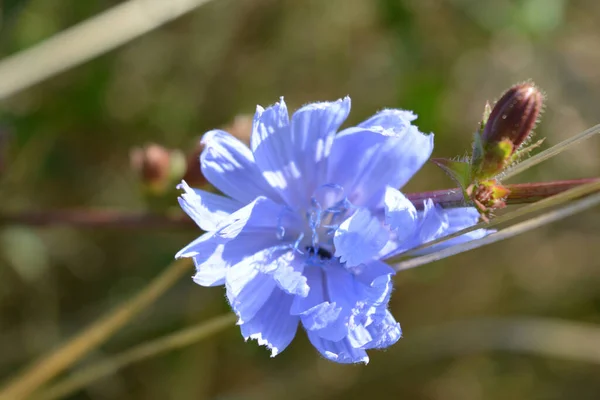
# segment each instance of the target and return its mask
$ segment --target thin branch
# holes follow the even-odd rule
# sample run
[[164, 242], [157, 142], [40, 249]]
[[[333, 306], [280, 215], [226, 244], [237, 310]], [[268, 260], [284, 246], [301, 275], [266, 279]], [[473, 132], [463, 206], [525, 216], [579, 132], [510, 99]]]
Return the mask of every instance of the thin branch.
[[189, 259], [182, 259], [174, 262], [152, 281], [137, 295], [95, 322], [73, 338], [48, 355], [42, 358], [9, 382], [0, 391], [0, 400], [15, 400], [24, 399], [40, 387], [111, 337], [114, 333], [151, 304], [178, 281], [184, 274], [189, 273], [190, 267]]
[[32, 400], [51, 400], [63, 398], [85, 387], [96, 380], [113, 373], [127, 366], [145, 359], [149, 358], [196, 343], [234, 325], [236, 319], [234, 314], [225, 314], [199, 323], [195, 325], [159, 338], [143, 343], [121, 353], [76, 371], [72, 375], [44, 390], [38, 395], [34, 395]]
[[[400, 260], [410, 256], [417, 255], [426, 249], [454, 238], [474, 231], [480, 229], [490, 229], [520, 217], [539, 212], [564, 204], [572, 200], [600, 191], [600, 180], [592, 181], [583, 185], [574, 187], [566, 191], [525, 206], [503, 215], [496, 217], [489, 222], [482, 222], [453, 233], [425, 243], [395, 256], [394, 259]], [[393, 259], [387, 261], [393, 263]]]
[[173, 215], [141, 213], [112, 210], [51, 210], [47, 211], [31, 211], [12, 214], [0, 214], [0, 225], [24, 225], [45, 227], [46, 226], [58, 226], [65, 225], [83, 228], [151, 229], [155, 228], [168, 229], [188, 227], [195, 227], [195, 225], [186, 215], [182, 214]]
[[[23, 225], [43, 227], [54, 226], [71, 226], [79, 228], [108, 229], [169, 229], [192, 228], [197, 227], [185, 214], [152, 214], [140, 212], [132, 212], [112, 210], [64, 210], [32, 211], [10, 214], [11, 213], [0, 214], [0, 225]], [[581, 187], [588, 184], [600, 182], [600, 178], [585, 179], [525, 184], [507, 185], [515, 193], [508, 198], [508, 204], [522, 204], [529, 203], [561, 193], [576, 187]], [[444, 207], [465, 207], [462, 195], [458, 189], [448, 189], [428, 192], [410, 193], [406, 195], [418, 209], [422, 208], [424, 199], [432, 198], [433, 202]]]
[[591, 208], [600, 204], [600, 192], [576, 201], [558, 209], [514, 225], [510, 227], [482, 238], [453, 246], [428, 254], [397, 263], [393, 267], [396, 271], [400, 271], [417, 267], [455, 255], [463, 252], [471, 250], [509, 238], [539, 227], [559, 220]]
[[0, 100], [12, 95], [61, 72], [74, 67], [126, 43], [210, 1], [211, 0], [129, 0], [60, 33], [29, 49], [6, 58], [0, 62]]
[[542, 152], [515, 165], [503, 174], [501, 175], [501, 179], [504, 180], [511, 178], [524, 171], [558, 154], [566, 150], [571, 147], [591, 138], [591, 137], [600, 133], [600, 124], [598, 124], [554, 146]]

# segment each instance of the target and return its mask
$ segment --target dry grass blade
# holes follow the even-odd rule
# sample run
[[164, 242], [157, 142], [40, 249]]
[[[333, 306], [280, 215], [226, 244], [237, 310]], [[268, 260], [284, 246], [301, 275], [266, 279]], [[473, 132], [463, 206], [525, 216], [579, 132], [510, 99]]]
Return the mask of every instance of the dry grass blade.
[[63, 371], [87, 353], [105, 341], [140, 312], [146, 308], [190, 270], [190, 262], [186, 258], [174, 262], [163, 272], [151, 282], [137, 295], [104, 317], [94, 323], [68, 342], [47, 356], [43, 358], [12, 380], [0, 392], [0, 400], [15, 400], [24, 399], [48, 381]]
[[200, 323], [196, 325], [154, 340], [149, 341], [108, 359], [79, 370], [69, 377], [52, 386], [38, 395], [33, 396], [32, 400], [49, 400], [60, 399], [85, 387], [94, 381], [110, 374], [133, 363], [173, 350], [193, 344], [209, 337], [234, 324], [236, 317], [232, 314], [226, 314]]
[[508, 179], [562, 152], [573, 146], [578, 144], [600, 133], [600, 124], [598, 124], [542, 152], [517, 164], [508, 170], [501, 176], [502, 180]]
[[451, 355], [471, 354], [483, 351], [498, 350], [552, 357], [581, 362], [588, 362], [600, 365], [600, 349], [597, 345], [600, 339], [600, 327], [594, 324], [547, 318], [515, 317], [487, 318], [459, 321], [422, 328], [413, 334], [412, 346], [401, 355], [407, 359], [407, 364], [413, 364], [416, 360], [421, 362]]
[[0, 61], [0, 99], [5, 98], [57, 74], [111, 50], [164, 24], [210, 1], [211, 0], [181, 0], [171, 1], [149, 0], [129, 0], [60, 33], [29, 49]]
[[571, 200], [585, 196], [595, 192], [600, 191], [600, 182], [593, 182], [593, 183], [582, 185], [526, 206], [524, 206], [516, 210], [495, 218], [488, 223], [482, 222], [454, 233], [431, 241], [409, 250], [396, 256], [388, 261], [392, 263], [397, 260], [412, 256], [423, 250], [470, 232], [480, 229], [489, 229], [497, 226], [517, 218], [533, 213], [542, 211], [559, 205], [567, 202]]
[[400, 262], [393, 266], [396, 271], [400, 271], [413, 268], [436, 261], [458, 254], [465, 251], [471, 250], [509, 238], [539, 227], [558, 220], [562, 219], [600, 204], [600, 193], [596, 193], [582, 199], [569, 203], [558, 209], [550, 211], [537, 217], [532, 218], [509, 227], [480, 239], [446, 248], [426, 255], [417, 257], [404, 261]]

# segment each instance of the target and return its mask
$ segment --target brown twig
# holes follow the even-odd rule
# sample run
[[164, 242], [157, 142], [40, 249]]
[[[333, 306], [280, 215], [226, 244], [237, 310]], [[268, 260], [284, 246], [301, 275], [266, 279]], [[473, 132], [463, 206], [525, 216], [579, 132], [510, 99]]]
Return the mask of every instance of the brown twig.
[[[185, 214], [157, 214], [110, 210], [52, 210], [50, 211], [32, 211], [10, 214], [0, 214], [0, 225], [23, 225], [44, 227], [49, 226], [71, 226], [82, 228], [149, 229], [169, 229], [192, 228], [196, 226]], [[506, 201], [508, 205], [532, 203], [575, 187], [594, 182], [599, 182], [600, 178], [588, 178], [583, 179], [506, 185], [511, 191]], [[407, 198], [419, 209], [422, 209], [424, 200], [431, 198], [433, 202], [445, 208], [461, 207], [466, 205], [461, 191], [457, 188], [406, 194]]]
[[18, 225], [39, 226], [43, 227], [48, 226], [73, 226], [81, 228], [107, 228], [130, 229], [151, 229], [155, 228], [168, 229], [187, 227], [194, 227], [195, 225], [191, 219], [183, 214], [172, 215], [110, 210], [51, 210], [49, 211], [31, 211], [12, 214], [0, 214], [0, 225]]

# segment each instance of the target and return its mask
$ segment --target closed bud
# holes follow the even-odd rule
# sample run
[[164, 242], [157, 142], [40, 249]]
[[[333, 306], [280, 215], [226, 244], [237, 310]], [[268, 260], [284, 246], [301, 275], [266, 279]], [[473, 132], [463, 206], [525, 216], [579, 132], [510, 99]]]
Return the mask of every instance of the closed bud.
[[201, 187], [207, 184], [208, 182], [202, 173], [201, 169], [200, 160], [200, 156], [203, 150], [203, 145], [199, 142], [194, 151], [187, 156], [186, 164], [187, 163], [185, 175], [183, 176], [183, 180], [191, 186]]
[[540, 142], [526, 149], [518, 149], [530, 136], [540, 114], [543, 102], [543, 94], [531, 83], [524, 83], [510, 87], [490, 110], [487, 104], [481, 129], [475, 136], [475, 140], [471, 162], [471, 170], [473, 178], [480, 180], [492, 178], [500, 173], [520, 156], [526, 153], [541, 143]]
[[[194, 151], [187, 156], [187, 166], [185, 174], [183, 178], [190, 186], [205, 186], [208, 182], [202, 173], [200, 163], [200, 156], [203, 150], [202, 144], [198, 143]], [[247, 145], [250, 145], [250, 136], [252, 131], [253, 117], [250, 115], [237, 115], [231, 123], [221, 128]]]
[[508, 140], [512, 146], [512, 152], [516, 151], [520, 146], [531, 134], [538, 118], [543, 104], [543, 94], [531, 83], [523, 83], [512, 87], [506, 91], [502, 97], [496, 102], [485, 124], [482, 135], [482, 143], [485, 148], [487, 144], [497, 143]]
[[145, 187], [151, 191], [158, 194], [164, 191], [172, 182], [175, 178], [180, 178], [183, 173], [183, 169], [185, 166], [185, 162], [181, 153], [175, 150], [169, 150], [157, 144], [150, 144], [140, 148], [133, 148], [130, 154], [130, 161], [132, 168], [139, 176]]

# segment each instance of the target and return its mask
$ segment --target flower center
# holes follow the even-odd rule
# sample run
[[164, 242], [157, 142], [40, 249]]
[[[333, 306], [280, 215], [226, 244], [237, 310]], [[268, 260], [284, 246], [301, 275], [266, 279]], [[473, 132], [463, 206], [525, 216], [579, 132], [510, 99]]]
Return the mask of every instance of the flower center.
[[354, 211], [354, 207], [346, 197], [344, 189], [340, 185], [330, 184], [326, 184], [316, 189], [311, 199], [311, 206], [306, 210], [305, 217], [307, 224], [307, 228], [301, 243], [306, 251], [310, 259], [321, 261], [328, 260], [334, 257], [335, 249], [333, 242], [334, 235], [340, 224]]
[[328, 260], [332, 258], [333, 258], [333, 254], [324, 248], [320, 246], [315, 252], [315, 248], [311, 246], [307, 246], [305, 249], [307, 252], [309, 257], [316, 257], [321, 260]]

